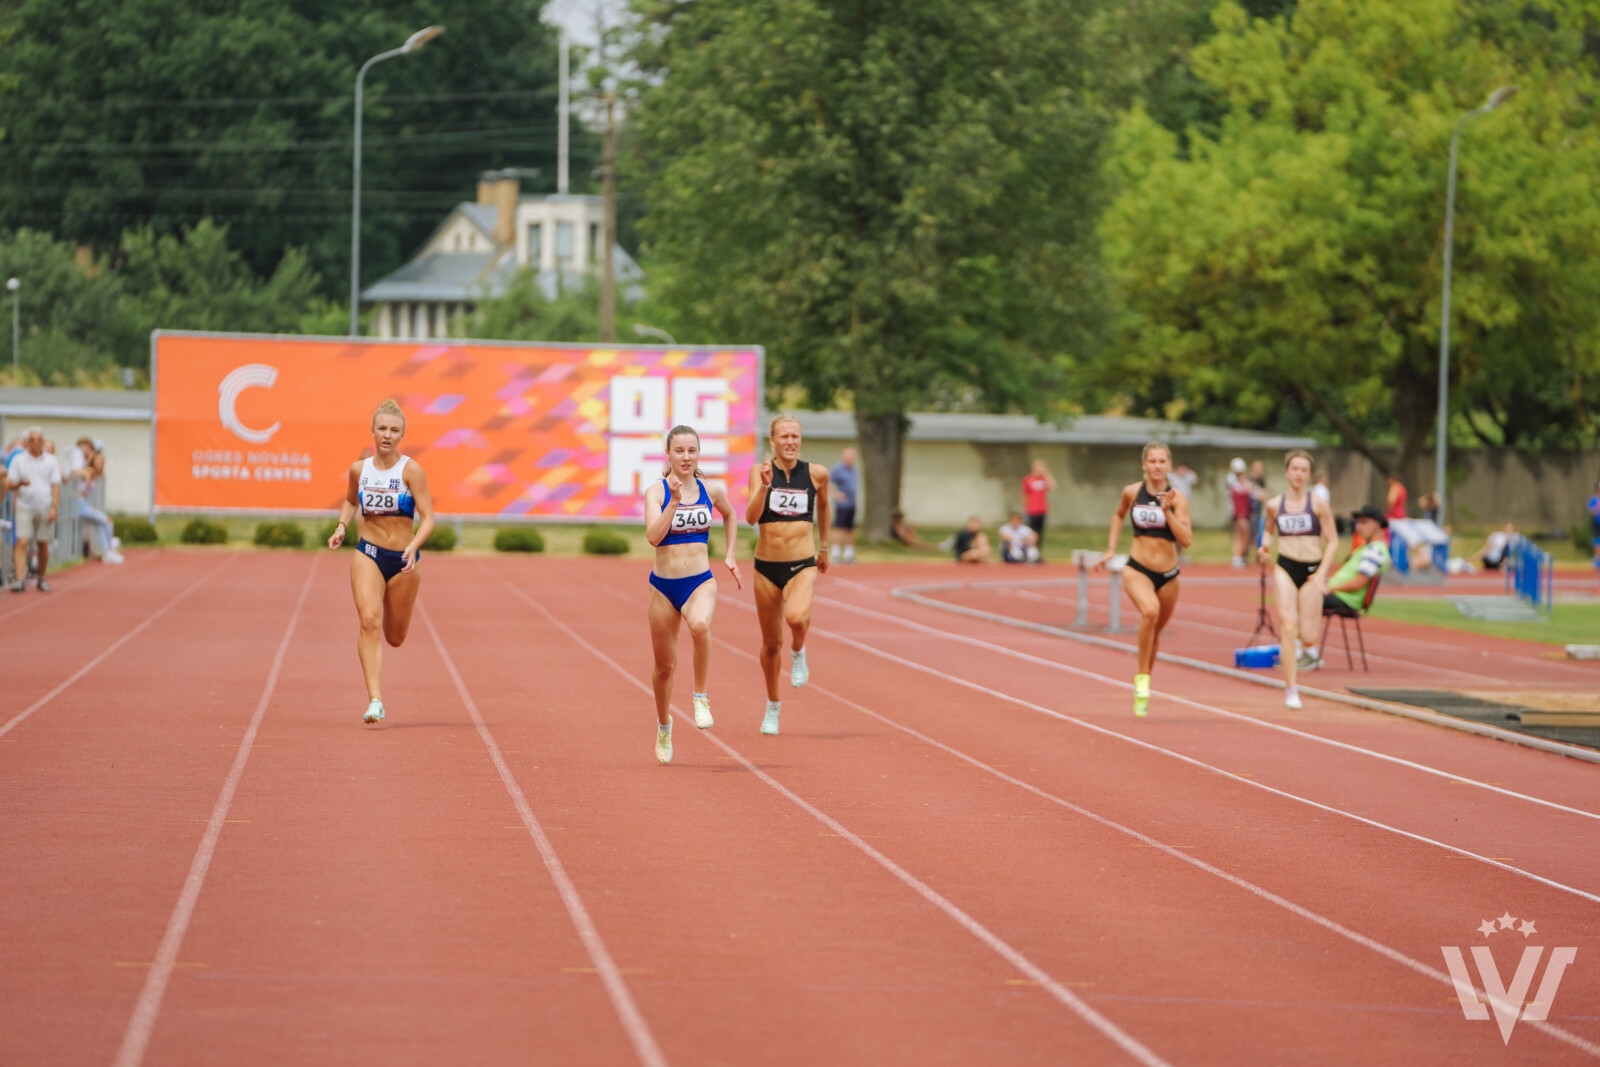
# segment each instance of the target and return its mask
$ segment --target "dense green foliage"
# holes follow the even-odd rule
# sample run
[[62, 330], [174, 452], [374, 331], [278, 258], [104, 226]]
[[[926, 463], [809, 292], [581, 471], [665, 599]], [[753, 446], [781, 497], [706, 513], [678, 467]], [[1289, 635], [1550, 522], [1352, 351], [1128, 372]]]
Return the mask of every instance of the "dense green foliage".
[[497, 552], [520, 552], [535, 553], [544, 552], [545, 542], [539, 531], [530, 527], [509, 527], [498, 529], [494, 535], [493, 546]]
[[113, 534], [126, 545], [143, 544], [155, 544], [159, 542], [159, 534], [155, 526], [148, 518], [120, 516], [114, 519]]
[[[556, 36], [539, 18], [540, 0], [398, 0], [352, 5], [253, 0], [225, 4], [196, 0], [18, 0], [0, 19], [15, 36], [0, 51], [0, 80], [17, 79], [5, 102], [7, 152], [0, 153], [0, 227], [40, 229], [106, 254], [119, 247], [124, 230], [148, 227], [162, 237], [209, 218], [224, 224], [256, 275], [270, 277], [289, 248], [299, 248], [331, 297], [347, 291], [353, 95], [356, 72], [366, 59], [402, 44], [412, 32], [435, 22], [448, 32], [418, 52], [377, 64], [367, 75], [364, 140], [363, 274], [374, 279], [401, 264], [456, 202], [469, 198], [479, 170], [503, 166], [538, 167], [547, 186], [554, 188]], [[573, 175], [586, 179], [594, 158], [592, 138], [575, 137]]]
[[[315, 547], [326, 546], [334, 534], [337, 527], [337, 521], [331, 520], [321, 527], [318, 533], [318, 541]], [[353, 531], [348, 530], [341, 544], [341, 549], [353, 548], [358, 540]]]
[[451, 551], [457, 546], [457, 535], [453, 526], [437, 523], [422, 546], [424, 550], [446, 552]]
[[1456, 120], [1502, 84], [1522, 87], [1510, 104], [1465, 126], [1459, 167], [1452, 336], [1453, 398], [1461, 427], [1487, 443], [1547, 447], [1595, 440], [1600, 392], [1600, 211], [1591, 191], [1600, 151], [1594, 114], [1595, 64], [1585, 50], [1586, 13], [1575, 3], [1523, 5], [1449, 0], [1303, 0], [1289, 19], [1257, 20], [1229, 1], [1214, 9], [1215, 35], [1192, 53], [1192, 71], [1225, 106], [1214, 135], [1191, 127], [1185, 143], [1136, 105], [1120, 124], [1108, 159], [1117, 194], [1102, 222], [1107, 263], [1126, 314], [1121, 342], [1101, 369], [1107, 393], [1138, 412], [1257, 427], [1313, 426], [1365, 449], [1372, 434], [1398, 440], [1400, 469], [1409, 469], [1431, 433], [1437, 383], [1447, 145]]
[[587, 554], [600, 555], [626, 555], [630, 549], [627, 538], [611, 530], [603, 529], [591, 529], [585, 533], [582, 543], [583, 552]]
[[228, 528], [223, 524], [212, 522], [202, 517], [195, 517], [182, 528], [179, 541], [186, 544], [226, 544], [229, 539]]
[[298, 523], [288, 521], [258, 522], [253, 539], [253, 544], [264, 547], [302, 547], [305, 542], [305, 531]]

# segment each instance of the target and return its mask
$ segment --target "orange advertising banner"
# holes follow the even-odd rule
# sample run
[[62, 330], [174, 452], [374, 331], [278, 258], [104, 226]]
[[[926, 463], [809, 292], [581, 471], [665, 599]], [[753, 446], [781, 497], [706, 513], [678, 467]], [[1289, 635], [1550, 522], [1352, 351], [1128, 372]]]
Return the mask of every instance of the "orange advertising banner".
[[351, 463], [371, 453], [370, 419], [383, 398], [397, 399], [408, 420], [402, 451], [423, 465], [439, 514], [582, 520], [635, 520], [642, 517], [645, 485], [662, 473], [664, 434], [674, 424], [693, 425], [702, 436], [702, 467], [709, 479], [726, 483], [739, 507], [755, 452], [763, 354], [758, 347], [588, 346], [452, 341], [391, 341], [156, 331], [152, 338], [154, 401], [154, 506], [157, 511], [326, 512], [339, 507]]

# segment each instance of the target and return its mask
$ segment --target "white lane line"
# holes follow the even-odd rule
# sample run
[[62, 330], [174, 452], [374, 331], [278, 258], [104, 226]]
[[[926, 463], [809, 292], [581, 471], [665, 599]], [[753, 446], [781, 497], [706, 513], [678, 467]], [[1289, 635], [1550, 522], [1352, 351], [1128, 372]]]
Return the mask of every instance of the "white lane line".
[[666, 1067], [667, 1062], [569, 875], [514, 776], [445, 646], [425, 607], [419, 604], [418, 611], [475, 726], [560, 896], [575, 929], [587, 952], [641, 1063], [651, 1067]]
[[232, 803], [250, 755], [260, 725], [275, 688], [291, 640], [312, 585], [320, 557], [315, 554], [272, 663], [258, 703], [243, 736], [196, 853], [139, 996], [113, 1067], [138, 1067], [151, 1040], [161, 1004]]
[[54, 688], [9, 720], [0, 726], [0, 738], [91, 671], [125, 644], [146, 629], [162, 616], [220, 571], [231, 565], [238, 556], [230, 555], [224, 562], [199, 578], [157, 610]]
[[[901, 657], [874, 647], [813, 626], [811, 632], [870, 654], [995, 698], [1222, 776], [1241, 785], [1256, 789], [1332, 814], [1468, 858], [1599, 904], [1600, 896], [1453, 845], [1239, 776], [1186, 754], [1141, 740]], [[1084, 676], [1098, 677], [1109, 684], [1131, 689], [1131, 685], [1083, 671]]]
[[[701, 731], [701, 735], [782, 796], [806, 812], [870, 858], [1018, 970], [1139, 1063], [1152, 1067], [1166, 1067], [1166, 1062], [1021, 953], [938, 892], [920, 880], [837, 821], [792, 791], [709, 731]], [[503, 577], [495, 575], [510, 591], [543, 614], [550, 623], [647, 695], [653, 695], [649, 686], [638, 680], [622, 666], [570, 628], [540, 603]], [[687, 728], [693, 721], [674, 705], [671, 712]]]
[[[1459, 775], [1397, 756], [1293, 728], [1288, 726], [1161, 691], [1152, 690], [1153, 695], [1222, 717], [1391, 763], [1461, 784], [1469, 785], [1510, 798], [1600, 821], [1600, 813], [1579, 809]], [[899, 617], [829, 598], [816, 598], [819, 602], [919, 631], [999, 653], [1037, 665], [1097, 681], [1119, 688], [1132, 690], [1131, 684], [1099, 673], [1050, 660], [965, 635], [955, 634]]]

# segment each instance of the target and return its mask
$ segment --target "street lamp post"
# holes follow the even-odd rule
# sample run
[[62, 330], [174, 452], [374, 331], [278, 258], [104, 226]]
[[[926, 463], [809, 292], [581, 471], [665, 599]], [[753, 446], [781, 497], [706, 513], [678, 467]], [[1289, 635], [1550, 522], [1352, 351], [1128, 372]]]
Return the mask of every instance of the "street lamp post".
[[19, 354], [20, 348], [20, 290], [21, 284], [19, 278], [13, 277], [8, 280], [6, 286], [13, 296], [13, 323], [12, 338], [14, 379], [19, 372], [20, 362]]
[[1495, 90], [1480, 107], [1464, 114], [1455, 122], [1450, 141], [1447, 186], [1447, 205], [1445, 221], [1439, 379], [1436, 437], [1436, 470], [1435, 491], [1440, 525], [1446, 521], [1446, 473], [1448, 418], [1449, 339], [1452, 269], [1454, 200], [1455, 196], [1458, 143], [1463, 126], [1471, 119], [1494, 110], [1519, 91], [1518, 86], [1505, 86]]
[[369, 68], [380, 62], [416, 51], [433, 39], [445, 32], [443, 26], [429, 26], [412, 34], [401, 47], [370, 57], [359, 70], [355, 85], [354, 116], [354, 138], [351, 267], [350, 336], [357, 336], [359, 331], [360, 243], [360, 213], [363, 95], [364, 78]]

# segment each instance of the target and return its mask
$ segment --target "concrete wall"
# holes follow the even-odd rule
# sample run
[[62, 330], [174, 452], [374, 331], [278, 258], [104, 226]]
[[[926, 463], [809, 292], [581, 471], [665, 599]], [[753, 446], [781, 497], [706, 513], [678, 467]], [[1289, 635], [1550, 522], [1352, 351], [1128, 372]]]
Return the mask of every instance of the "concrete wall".
[[63, 458], [81, 435], [99, 439], [106, 448], [106, 510], [111, 513], [143, 515], [149, 513], [151, 498], [151, 426], [148, 422], [94, 420], [39, 417], [26, 418], [11, 417], [0, 422], [0, 443], [8, 442], [29, 426], [38, 424], [44, 431], [47, 439], [55, 442], [58, 456]]

